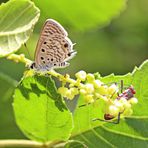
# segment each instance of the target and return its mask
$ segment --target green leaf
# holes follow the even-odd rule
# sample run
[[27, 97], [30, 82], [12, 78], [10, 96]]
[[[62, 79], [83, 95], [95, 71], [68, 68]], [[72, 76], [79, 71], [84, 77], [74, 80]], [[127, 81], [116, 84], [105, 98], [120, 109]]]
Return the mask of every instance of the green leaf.
[[[136, 93], [135, 97], [138, 98], [138, 104], [136, 104], [133, 108], [133, 115], [129, 117], [122, 118], [120, 122], [121, 123], [117, 125], [109, 123], [98, 121], [95, 122], [91, 120], [94, 118], [102, 118], [103, 120], [103, 102], [100, 100], [98, 101], [94, 104], [86, 106], [80, 108], [80, 107], [77, 108], [74, 114], [74, 119], [75, 127], [73, 131], [73, 135], [77, 135], [72, 137], [73, 140], [78, 140], [84, 142], [87, 146], [92, 148], [96, 148], [96, 144], [97, 146], [106, 147], [132, 147], [134, 148], [147, 147], [148, 143], [148, 133], [146, 129], [148, 129], [148, 114], [147, 110], [148, 102], [148, 74], [147, 76], [148, 70], [148, 60], [147, 60], [139, 67], [141, 68], [135, 68], [134, 72], [123, 76], [115, 76], [113, 74], [100, 79], [106, 83], [114, 82], [118, 82], [123, 79], [125, 85], [129, 86], [133, 85], [136, 91]], [[83, 101], [81, 100], [84, 99], [81, 95], [79, 103], [80, 105]], [[70, 147], [74, 147], [76, 145], [70, 145]]]
[[12, 95], [17, 84], [17, 82], [5, 74], [1, 73], [0, 74], [0, 106], [0, 135], [0, 139], [5, 139], [20, 138], [24, 138], [24, 137], [21, 132], [16, 125], [15, 122], [13, 114], [12, 103]]
[[58, 94], [53, 81], [50, 77], [40, 76], [35, 76], [34, 78], [32, 77], [25, 78], [20, 84], [15, 91], [14, 97], [14, 101], [13, 105], [17, 124], [26, 136], [31, 139], [39, 141], [46, 142], [52, 140], [64, 140], [68, 139], [70, 135], [73, 128], [72, 115], [70, 111], [67, 108], [60, 95]]
[[57, 0], [59, 1], [51, 0], [44, 0], [44, 4], [43, 2], [39, 0], [35, 0], [36, 5], [42, 10], [42, 20], [44, 20], [50, 16], [51, 17], [58, 20], [63, 24], [65, 22], [71, 26], [76, 29], [81, 30], [89, 29], [93, 27], [101, 26], [108, 23], [115, 17], [125, 8], [126, 2], [126, 0], [109, 0], [111, 1], [105, 0], [87, 0], [83, 1], [77, 0]]
[[40, 13], [39, 9], [36, 7], [35, 7], [34, 3], [28, 0], [19, 0], [21, 1], [15, 0], [10, 0], [9, 2], [1, 4], [0, 9], [0, 57], [6, 56], [11, 53], [16, 52], [21, 46], [24, 43], [28, 40], [30, 35], [32, 31], [34, 26], [38, 20]]

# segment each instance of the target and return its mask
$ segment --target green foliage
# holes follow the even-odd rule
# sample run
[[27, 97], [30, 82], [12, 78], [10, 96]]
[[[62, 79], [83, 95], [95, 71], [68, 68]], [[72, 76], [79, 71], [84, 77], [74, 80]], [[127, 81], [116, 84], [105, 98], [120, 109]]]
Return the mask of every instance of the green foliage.
[[35, 24], [38, 20], [39, 16], [39, 9], [31, 2], [27, 0], [22, 0], [20, 1], [16, 0], [12, 0], [8, 2], [1, 5], [0, 8], [0, 50], [0, 57], [2, 57], [14, 52], [16, 52], [21, 46], [24, 43], [28, 40], [31, 33]]
[[23, 80], [16, 89], [15, 92], [14, 97], [14, 101], [13, 105], [17, 124], [26, 136], [31, 139], [39, 141], [46, 142], [52, 140], [65, 140], [69, 138], [71, 131], [73, 127], [72, 120], [72, 114], [67, 108], [62, 99], [60, 95], [58, 94], [53, 81], [49, 76], [49, 78], [42, 76], [36, 76], [34, 77], [29, 77]]
[[[148, 100], [148, 96], [147, 92], [148, 88], [148, 74], [147, 76], [148, 70], [148, 61], [146, 61], [139, 67], [141, 68], [135, 68], [135, 70], [130, 75], [130, 73], [124, 76], [118, 76], [112, 75], [114, 74], [104, 77], [100, 79], [106, 83], [114, 82], [118, 82], [121, 80], [123, 80], [125, 84], [123, 85], [133, 85], [137, 93], [136, 92], [136, 96], [138, 99], [138, 104], [133, 107], [134, 108], [133, 115], [129, 117], [127, 117], [123, 120], [122, 118], [119, 125], [115, 125], [108, 123], [96, 121], [96, 122], [92, 121], [93, 118], [103, 118], [103, 114], [102, 110], [103, 106], [102, 102], [100, 100], [94, 104], [80, 108], [78, 108], [75, 112], [74, 117], [74, 121], [75, 127], [73, 132], [78, 136], [72, 137], [76, 140], [80, 140], [84, 142], [89, 147], [96, 147], [96, 144], [100, 145], [103, 147], [124, 147], [128, 146], [132, 147], [139, 148], [140, 146], [145, 147], [147, 146], [148, 140], [147, 141], [148, 133], [145, 131], [148, 127], [148, 114], [147, 110]], [[84, 99], [85, 98], [80, 97], [79, 100], [79, 105], [81, 104]], [[72, 147], [74, 146], [73, 144]]]
[[17, 81], [14, 80], [5, 74], [1, 73], [0, 74], [0, 96], [1, 94], [0, 101], [0, 130], [0, 139], [9, 138], [7, 139], [14, 138], [24, 138], [24, 137], [20, 131], [17, 127], [15, 123], [15, 120], [13, 114], [12, 102], [13, 102], [12, 96], [15, 88], [17, 84]]
[[[61, 20], [61, 24], [62, 22], [65, 23], [70, 24], [71, 27], [80, 30], [84, 30], [89, 29], [93, 27], [95, 27], [99, 25], [101, 26], [110, 22], [110, 20], [114, 18], [115, 16], [119, 15], [120, 11], [124, 8], [126, 4], [126, 0], [109, 0], [111, 1], [103, 0], [93, 0], [91, 1], [87, 0], [83, 1], [75, 0], [70, 1], [68, 0], [57, 0], [59, 1], [51, 0], [44, 0], [44, 4], [43, 2], [39, 0], [34, 0], [35, 4], [41, 9], [43, 13], [42, 16], [44, 16], [44, 19], [48, 17], [49, 9], [50, 7], [50, 16], [58, 20]], [[56, 8], [56, 13], [55, 11]]]
[[[0, 128], [0, 138], [25, 138], [16, 127], [12, 113], [12, 95], [15, 88], [13, 107], [16, 121], [23, 134], [29, 139], [44, 142], [57, 140], [58, 141], [70, 139], [75, 140], [67, 142], [66, 147], [83, 147], [86, 145], [91, 148], [102, 147], [130, 147], [136, 148], [147, 147], [148, 143], [148, 114], [147, 110], [148, 102], [148, 61], [145, 61], [139, 68], [135, 68], [134, 72], [123, 75], [115, 75], [113, 74], [103, 77], [98, 78], [105, 83], [111, 83], [124, 81], [125, 86], [133, 85], [136, 91], [136, 98], [138, 98], [139, 103], [133, 107], [133, 115], [130, 117], [121, 118], [121, 121], [119, 125], [115, 125], [97, 121], [93, 122], [92, 118], [103, 118], [103, 107], [104, 109], [103, 101], [98, 100], [93, 104], [79, 108], [78, 106], [84, 104], [84, 96], [79, 96], [77, 107], [73, 114], [70, 112], [71, 108], [68, 108], [62, 98], [57, 92], [53, 79], [43, 76], [25, 77], [15, 89], [17, 82], [14, 80], [0, 73], [0, 92], [1, 96], [0, 101], [0, 113], [1, 117]], [[117, 25], [119, 30], [115, 30], [111, 27], [101, 31], [101, 32], [94, 30], [92, 32], [88, 32], [88, 30], [108, 24], [111, 20], [119, 15], [126, 5], [126, 0], [112, 0], [108, 1], [100, 0], [89, 1], [67, 0], [60, 0], [56, 1], [52, 0], [44, 0], [44, 2], [39, 0], [34, 0], [34, 3], [29, 0], [10, 0], [10, 1], [0, 6], [0, 57], [6, 56], [18, 50], [28, 39], [33, 29], [35, 24], [38, 20], [41, 9], [42, 14], [41, 19], [37, 28], [41, 28], [41, 24], [49, 17], [60, 21], [61, 24], [72, 29], [71, 32], [75, 31], [87, 31], [83, 34], [77, 32], [72, 34], [78, 44], [79, 54], [77, 59], [81, 59], [76, 62], [77, 67], [72, 66], [74, 70], [81, 69], [78, 65], [81, 65], [92, 68], [96, 66], [99, 70], [101, 62], [103, 68], [114, 71], [114, 67], [122, 69], [137, 61], [134, 49], [128, 50], [131, 47], [136, 47], [138, 45], [146, 46], [141, 39], [134, 37], [134, 39], [129, 36], [125, 43], [128, 43], [123, 47], [124, 42], [123, 40], [131, 25], [133, 32], [135, 28], [128, 22], [128, 29], [122, 30], [119, 25], [126, 23], [126, 19]], [[31, 49], [35, 47], [33, 43], [35, 43], [37, 39], [30, 39]], [[7, 66], [1, 64], [0, 66], [6, 66], [8, 73], [13, 71], [7, 64]], [[139, 57], [142, 54], [141, 49], [137, 52]], [[124, 37], [117, 31], [124, 32]], [[102, 63], [103, 59], [105, 64], [108, 63], [108, 67]], [[121, 49], [124, 49], [124, 52], [117, 52]], [[40, 9], [40, 10], [33, 4], [35, 3]], [[118, 39], [118, 44], [114, 41]], [[128, 48], [125, 46], [130, 45]]]

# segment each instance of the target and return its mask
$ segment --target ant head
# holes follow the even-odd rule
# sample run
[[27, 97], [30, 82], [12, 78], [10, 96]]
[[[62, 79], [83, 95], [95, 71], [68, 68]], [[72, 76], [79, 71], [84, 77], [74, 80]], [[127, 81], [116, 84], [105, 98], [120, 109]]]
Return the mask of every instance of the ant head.
[[135, 94], [136, 92], [133, 86], [131, 85], [128, 89], [130, 90], [132, 94]]
[[106, 120], [110, 120], [114, 118], [114, 116], [110, 114], [104, 114], [104, 119]]

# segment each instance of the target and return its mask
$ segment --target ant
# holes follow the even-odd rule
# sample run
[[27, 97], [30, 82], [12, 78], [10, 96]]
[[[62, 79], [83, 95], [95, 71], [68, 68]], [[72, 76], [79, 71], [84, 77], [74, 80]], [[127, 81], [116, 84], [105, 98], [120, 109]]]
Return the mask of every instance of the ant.
[[[134, 95], [136, 92], [133, 87], [132, 85], [126, 89], [122, 92], [123, 88], [123, 80], [121, 80], [121, 94], [118, 94], [118, 97], [115, 99], [120, 100], [122, 98], [126, 98], [124, 99], [129, 100], [133, 97], [134, 97]], [[107, 113], [104, 114], [104, 119], [102, 119], [96, 118], [92, 120], [94, 121], [98, 120], [102, 121], [116, 124], [119, 124], [120, 120], [120, 116], [124, 111], [123, 109], [123, 111], [118, 113], [117, 121], [113, 122], [115, 121], [108, 121], [113, 119], [116, 117], [112, 115]]]

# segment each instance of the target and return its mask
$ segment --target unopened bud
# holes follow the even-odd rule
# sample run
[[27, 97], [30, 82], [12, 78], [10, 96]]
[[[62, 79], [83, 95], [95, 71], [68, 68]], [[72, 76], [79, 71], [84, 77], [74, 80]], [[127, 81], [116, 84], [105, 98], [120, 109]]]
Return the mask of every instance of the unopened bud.
[[69, 88], [63, 87], [59, 87], [58, 89], [58, 93], [60, 93], [64, 98], [66, 96], [68, 89]]
[[119, 112], [119, 108], [113, 105], [112, 105], [110, 106], [109, 107], [109, 114], [114, 115], [112, 116], [117, 116]]
[[95, 88], [97, 89], [98, 88], [102, 86], [100, 85], [104, 84], [99, 80], [94, 80], [93, 83]]
[[99, 87], [97, 91], [99, 93], [102, 95], [108, 95], [108, 87], [105, 85], [103, 85]]
[[86, 77], [88, 82], [91, 82], [95, 80], [95, 78], [93, 74], [89, 73], [89, 75], [88, 73]]
[[128, 102], [132, 104], [137, 104], [138, 103], [138, 99], [134, 97], [132, 98], [131, 98]]
[[84, 71], [80, 71], [75, 74], [76, 78], [82, 81], [85, 81], [86, 79], [86, 72]]
[[94, 102], [93, 95], [86, 95], [85, 97], [85, 101], [88, 103], [93, 103]]
[[111, 96], [112, 95], [118, 92], [118, 88], [116, 84], [113, 84], [108, 88], [108, 92]]
[[93, 84], [88, 83], [86, 84], [85, 85], [84, 89], [85, 89], [87, 93], [93, 93], [94, 92], [94, 88]]
[[77, 88], [73, 87], [74, 88], [70, 88], [70, 90], [73, 95], [77, 95], [79, 92]]

